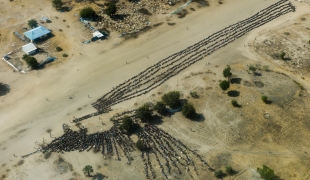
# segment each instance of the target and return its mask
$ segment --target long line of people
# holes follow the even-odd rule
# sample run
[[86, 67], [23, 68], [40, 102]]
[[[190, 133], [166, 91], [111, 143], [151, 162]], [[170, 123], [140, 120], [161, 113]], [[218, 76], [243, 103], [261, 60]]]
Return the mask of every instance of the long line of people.
[[263, 25], [284, 14], [295, 11], [295, 7], [287, 0], [281, 0], [276, 3], [260, 11], [254, 15], [246, 19], [229, 26], [217, 32], [197, 43], [189, 47], [162, 60], [133, 77], [117, 86], [97, 100], [92, 106], [97, 109], [97, 112], [89, 114], [79, 118], [74, 119], [73, 122], [78, 122], [91, 117], [101, 114], [110, 110], [111, 106], [119, 103], [145, 94], [164, 83], [166, 81], [194, 63], [201, 60], [206, 56], [223, 47], [241, 37], [250, 31]]

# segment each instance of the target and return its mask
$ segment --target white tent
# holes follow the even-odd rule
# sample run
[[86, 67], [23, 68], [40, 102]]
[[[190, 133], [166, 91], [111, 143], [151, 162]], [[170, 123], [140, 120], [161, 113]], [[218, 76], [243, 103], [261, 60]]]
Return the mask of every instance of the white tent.
[[22, 45], [22, 49], [27, 55], [34, 54], [35, 53], [37, 48], [36, 47], [33, 43], [28, 43], [30, 44], [27, 44], [23, 46]]
[[103, 34], [98, 31], [96, 31], [93, 33], [93, 37], [97, 37], [100, 38], [104, 36]]

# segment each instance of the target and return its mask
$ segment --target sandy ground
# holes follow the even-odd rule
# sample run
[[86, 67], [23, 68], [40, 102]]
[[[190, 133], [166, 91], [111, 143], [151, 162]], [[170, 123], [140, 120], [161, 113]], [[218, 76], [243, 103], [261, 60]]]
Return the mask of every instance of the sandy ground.
[[[94, 111], [90, 104], [113, 87], [167, 56], [184, 48], [231, 24], [243, 19], [276, 2], [276, 0], [236, 0], [232, 1], [226, 1], [221, 5], [215, 4], [205, 9], [201, 9], [189, 14], [182, 20], [172, 16], [169, 21], [177, 23], [173, 26], [163, 25], [151, 30], [135, 39], [125, 41], [112, 34], [111, 38], [106, 41], [100, 41], [86, 45], [82, 44], [72, 36], [67, 37], [72, 39], [73, 44], [70, 48], [70, 59], [61, 64], [38, 71], [33, 71], [25, 75], [12, 73], [12, 69], [2, 62], [0, 64], [0, 82], [10, 85], [11, 89], [10, 93], [0, 97], [0, 149], [1, 175], [5, 175], [7, 179], [83, 179], [82, 168], [88, 164], [92, 164], [96, 172], [101, 172], [111, 179], [143, 179], [144, 175], [139, 169], [139, 157], [135, 158], [134, 164], [127, 166], [124, 161], [103, 160], [102, 155], [90, 153], [67, 153], [62, 155], [65, 161], [73, 165], [72, 172], [62, 173], [57, 164], [58, 154], [53, 154], [50, 159], [44, 159], [42, 154], [35, 154], [25, 159], [24, 164], [20, 165], [21, 156], [35, 151], [35, 141], [42, 142], [43, 136], [47, 141], [51, 140], [46, 129], [52, 129], [53, 136], [58, 136], [62, 134], [61, 124], [70, 122], [74, 116], [78, 117]], [[227, 64], [241, 63], [247, 63], [248, 59], [255, 61], [261, 60], [258, 56], [252, 53], [250, 47], [244, 47], [244, 44], [251, 43], [258, 34], [276, 26], [288, 20], [292, 21], [308, 11], [308, 4], [296, 4], [299, 10], [295, 13], [290, 13], [271, 22], [259, 28], [201, 61], [167, 82], [160, 89], [165, 88], [167, 84], [171, 87], [176, 87], [181, 77], [204, 66], [206, 62], [210, 61], [212, 65], [209, 70], [213, 71], [215, 65], [223, 67]], [[225, 147], [220, 138], [218, 141], [203, 141], [198, 143], [207, 143], [199, 148], [202, 154], [212, 152], [204, 157], [215, 164], [217, 155], [212, 149], [220, 149]], [[40, 16], [41, 13], [33, 10], [23, 15], [21, 10], [12, 8], [16, 11], [20, 11], [21, 16], [12, 22], [2, 17], [0, 22], [5, 24], [4, 28], [16, 25], [21, 21], [26, 21], [29, 17]], [[252, 175], [250, 168], [256, 169], [257, 164], [250, 164], [251, 156], [242, 156], [246, 152], [241, 150], [238, 156], [234, 156], [241, 165], [245, 160], [247, 168], [244, 172]], [[87, 120], [92, 121], [94, 126], [106, 128], [110, 128], [109, 116], [103, 114], [100, 119], [107, 125], [101, 125], [97, 117]], [[39, 5], [34, 5], [37, 9], [41, 8], [62, 18], [67, 15], [54, 12], [49, 6]], [[138, 99], [118, 104], [114, 109], [123, 109], [135, 103]], [[187, 137], [183, 134], [182, 139], [190, 145], [195, 146], [195, 141], [190, 141], [192, 134]], [[256, 153], [258, 157], [269, 158], [265, 155], [268, 151], [264, 150]], [[303, 176], [296, 173], [296, 177], [309, 177], [309, 173], [305, 168]], [[1, 47], [1, 53], [6, 52], [9, 45]], [[217, 76], [221, 76], [219, 68], [214, 70]], [[274, 151], [278, 151], [282, 147], [274, 147]], [[0, 13], [9, 13], [7, 8]], [[261, 145], [262, 150], [269, 145]], [[211, 129], [218, 124], [213, 123]], [[8, 5], [7, 1], [0, 4]], [[173, 127], [168, 124], [165, 128]], [[303, 168], [308, 165], [299, 165]], [[276, 65], [275, 70], [280, 69]], [[217, 88], [211, 91], [219, 91]], [[217, 169], [222, 165], [216, 165]], [[73, 99], [68, 98], [74, 95]], [[247, 154], [255, 153], [252, 151]], [[209, 117], [209, 121], [213, 118]]]

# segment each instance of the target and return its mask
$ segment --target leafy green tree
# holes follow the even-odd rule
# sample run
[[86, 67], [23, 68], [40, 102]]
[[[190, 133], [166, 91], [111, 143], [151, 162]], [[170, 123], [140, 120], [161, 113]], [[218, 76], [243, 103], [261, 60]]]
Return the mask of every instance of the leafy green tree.
[[234, 171], [231, 166], [226, 166], [225, 168], [226, 174], [231, 175], [235, 174], [234, 173]]
[[62, 0], [53, 0], [52, 3], [53, 7], [57, 9], [57, 10], [62, 8], [63, 4]]
[[193, 105], [189, 103], [187, 103], [183, 105], [182, 110], [182, 114], [187, 118], [192, 118], [196, 115], [196, 111]]
[[138, 149], [141, 151], [143, 148], [143, 142], [140, 138], [136, 143], [137, 150]]
[[146, 105], [145, 105], [141, 106], [141, 107], [137, 109], [136, 114], [137, 117], [141, 119], [142, 122], [146, 122], [152, 117], [152, 113], [148, 106]]
[[83, 169], [84, 174], [88, 176], [89, 177], [90, 177], [90, 173], [94, 172], [93, 171], [93, 170], [92, 166], [88, 165], [86, 165]]
[[225, 91], [230, 87], [230, 83], [228, 81], [224, 80], [225, 81], [221, 81], [220, 84], [219, 84], [222, 90]]
[[260, 174], [261, 178], [265, 179], [266, 180], [273, 180], [275, 177], [274, 170], [271, 169], [265, 165], [264, 164], [262, 170], [261, 168], [257, 168], [257, 172]]
[[122, 125], [119, 127], [123, 130], [127, 130], [125, 131], [130, 132], [132, 128], [134, 123], [133, 122], [133, 121], [130, 117], [126, 116], [125, 116], [122, 122]]
[[218, 178], [221, 178], [225, 176], [225, 175], [222, 170], [217, 170], [214, 172], [214, 176]]
[[227, 66], [223, 71], [223, 75], [224, 77], [229, 79], [232, 75], [230, 66]]
[[28, 21], [28, 25], [30, 28], [34, 28], [38, 26], [38, 22], [34, 19], [32, 19]]
[[25, 60], [28, 66], [29, 66], [33, 69], [38, 69], [39, 64], [36, 59], [37, 58], [35, 58], [31, 56], [30, 56], [26, 55], [28, 56], [24, 56], [22, 57], [26, 59], [23, 60]]
[[115, 4], [114, 3], [110, 3], [106, 9], [105, 8], [105, 13], [109, 16], [111, 16], [115, 14], [117, 10], [117, 8]]
[[94, 18], [96, 16], [96, 12], [94, 11], [92, 7], [85, 7], [87, 8], [83, 8], [80, 12], [80, 16], [83, 18]]
[[156, 103], [154, 107], [154, 111], [155, 109], [159, 114], [163, 115], [167, 113], [167, 109], [165, 105], [162, 101], [160, 101]]
[[181, 106], [180, 99], [180, 93], [177, 91], [172, 91], [168, 93], [167, 93], [162, 96], [162, 101], [170, 107], [173, 108], [177, 108]]

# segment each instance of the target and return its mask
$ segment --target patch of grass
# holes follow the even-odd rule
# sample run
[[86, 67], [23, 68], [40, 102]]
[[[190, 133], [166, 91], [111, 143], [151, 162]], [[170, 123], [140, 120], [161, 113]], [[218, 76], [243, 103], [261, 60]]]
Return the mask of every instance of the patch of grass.
[[191, 97], [196, 98], [198, 98], [199, 97], [197, 93], [198, 92], [190, 92]]
[[65, 57], [68, 57], [68, 54], [65, 53], [61, 56]]
[[46, 131], [47, 133], [51, 133], [52, 131], [49, 127]]
[[236, 100], [232, 100], [231, 103], [234, 107], [239, 107], [240, 106]]
[[66, 22], [65, 18], [63, 21], [64, 22]]
[[3, 180], [4, 178], [5, 180], [6, 176], [4, 173], [1, 177], [2, 177]]
[[262, 97], [261, 95], [261, 100], [266, 104], [271, 104], [271, 102], [272, 101], [268, 100], [268, 97], [264, 95]]
[[56, 51], [60, 52], [60, 51], [64, 50], [60, 47], [58, 46], [56, 47]]
[[81, 107], [76, 110], [80, 111], [82, 108]]
[[58, 30], [61, 32], [64, 30], [60, 29]]
[[24, 164], [24, 160], [20, 160], [18, 163], [19, 166], [23, 164]]

